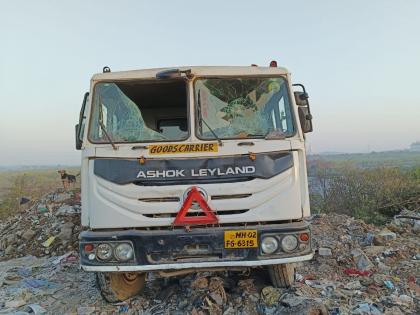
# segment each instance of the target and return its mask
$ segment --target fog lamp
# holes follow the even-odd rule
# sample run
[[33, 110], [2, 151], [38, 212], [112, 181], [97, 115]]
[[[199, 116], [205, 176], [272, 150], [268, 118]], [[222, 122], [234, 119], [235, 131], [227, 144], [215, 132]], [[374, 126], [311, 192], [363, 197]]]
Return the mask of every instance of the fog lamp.
[[290, 252], [296, 249], [298, 245], [298, 239], [293, 235], [287, 235], [282, 238], [281, 243], [282, 249], [286, 252]]
[[114, 253], [115, 258], [120, 261], [127, 261], [133, 258], [134, 254], [134, 253], [133, 249], [131, 245], [127, 243], [121, 243], [115, 248]]
[[278, 248], [278, 242], [276, 238], [270, 236], [262, 238], [261, 247], [263, 253], [267, 254], [271, 254], [275, 252]]
[[96, 256], [101, 260], [109, 260], [112, 256], [112, 248], [109, 244], [105, 243], [98, 245], [96, 251]]

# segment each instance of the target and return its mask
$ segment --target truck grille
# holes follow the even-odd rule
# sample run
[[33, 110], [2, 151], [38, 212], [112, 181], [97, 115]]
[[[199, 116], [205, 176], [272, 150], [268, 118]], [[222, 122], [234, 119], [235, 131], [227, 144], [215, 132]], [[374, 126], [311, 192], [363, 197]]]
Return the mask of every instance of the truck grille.
[[[163, 202], [179, 202], [181, 197], [177, 197], [171, 196], [169, 197], [158, 197], [144, 198], [140, 198], [137, 200], [144, 202], [156, 203]], [[251, 196], [253, 195], [249, 193], [247, 194], [240, 194], [220, 195], [213, 195], [211, 196], [211, 200], [222, 200], [235, 199], [239, 199], [246, 198]]]
[[144, 202], [156, 203], [163, 202], [179, 202], [180, 200], [180, 198], [178, 197], [157, 197], [153, 198], [140, 198], [137, 200]]
[[252, 194], [248, 193], [250, 194], [242, 194], [224, 195], [215, 195], [211, 196], [211, 200], [220, 200], [235, 199], [239, 199], [246, 198], [252, 196]]
[[[241, 214], [249, 211], [249, 209], [243, 209], [239, 210], [232, 210], [218, 211], [214, 211], [216, 215], [220, 216], [227, 215]], [[163, 218], [176, 217], [177, 213], [179, 212], [175, 212], [173, 213], [165, 213], [147, 214], [143, 214], [143, 216], [145, 216], [149, 218]], [[189, 212], [185, 215], [188, 217], [199, 216], [197, 215], [202, 213], [197, 211], [198, 212]]]

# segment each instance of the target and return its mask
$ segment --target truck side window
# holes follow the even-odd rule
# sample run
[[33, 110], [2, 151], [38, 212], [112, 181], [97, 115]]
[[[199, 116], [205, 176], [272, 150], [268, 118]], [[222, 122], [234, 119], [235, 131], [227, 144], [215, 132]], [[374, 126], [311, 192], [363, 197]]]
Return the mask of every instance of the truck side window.
[[278, 116], [280, 120], [280, 126], [283, 131], [285, 131], [288, 129], [288, 125], [285, 112], [286, 110], [285, 106], [284, 97], [281, 97], [281, 98], [278, 103], [279, 116]]
[[79, 119], [79, 130], [78, 137], [81, 142], [83, 139], [85, 129], [86, 121], [86, 117], [88, 110], [86, 105], [88, 104], [89, 100], [89, 93], [86, 93], [84, 98], [80, 114]]

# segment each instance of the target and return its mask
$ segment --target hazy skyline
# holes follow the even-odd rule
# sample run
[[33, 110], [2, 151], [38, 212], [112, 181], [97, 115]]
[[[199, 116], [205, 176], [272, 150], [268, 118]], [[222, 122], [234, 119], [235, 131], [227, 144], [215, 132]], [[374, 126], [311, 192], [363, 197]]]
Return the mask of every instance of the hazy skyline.
[[308, 136], [312, 152], [334, 151], [345, 152], [359, 152], [404, 149], [420, 138], [420, 96], [416, 89], [420, 70], [420, 1], [354, 1], [348, 2], [324, 1], [162, 1], [0, 1], [1, 8], [0, 15], [0, 165], [39, 164], [79, 164], [80, 152], [74, 149], [74, 126], [77, 122], [83, 95], [88, 89], [91, 76], [107, 64], [113, 71], [179, 65], [267, 65], [273, 59], [291, 71], [295, 82], [304, 83], [309, 92], [314, 121], [314, 132]]

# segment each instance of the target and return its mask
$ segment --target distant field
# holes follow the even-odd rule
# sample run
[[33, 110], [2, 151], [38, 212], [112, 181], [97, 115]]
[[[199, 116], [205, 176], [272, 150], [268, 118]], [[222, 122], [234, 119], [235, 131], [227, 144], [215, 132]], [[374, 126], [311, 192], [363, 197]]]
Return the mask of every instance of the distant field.
[[[60, 176], [57, 172], [58, 168], [28, 169], [22, 168], [18, 170], [0, 170], [0, 201], [8, 195], [13, 187], [19, 184], [23, 187], [23, 194], [29, 198], [36, 198], [45, 193], [60, 187], [62, 187]], [[76, 174], [80, 172], [80, 169], [75, 167], [65, 169], [71, 174]], [[80, 177], [76, 178], [80, 186]]]
[[321, 160], [330, 162], [345, 163], [349, 163], [362, 168], [387, 167], [399, 167], [403, 168], [418, 167], [420, 166], [420, 152], [398, 151], [389, 151], [387, 152], [357, 153], [345, 154], [334, 154], [312, 155], [308, 157], [308, 161]]

